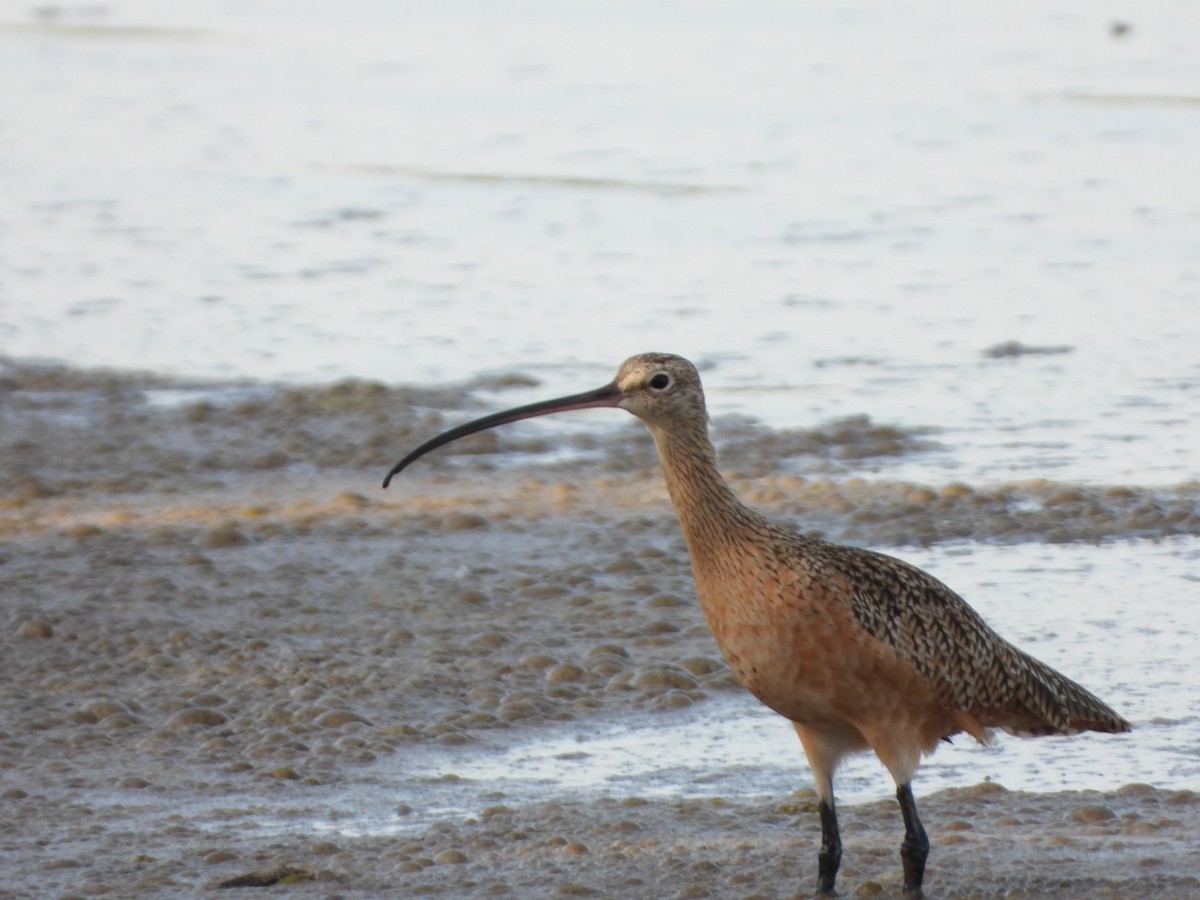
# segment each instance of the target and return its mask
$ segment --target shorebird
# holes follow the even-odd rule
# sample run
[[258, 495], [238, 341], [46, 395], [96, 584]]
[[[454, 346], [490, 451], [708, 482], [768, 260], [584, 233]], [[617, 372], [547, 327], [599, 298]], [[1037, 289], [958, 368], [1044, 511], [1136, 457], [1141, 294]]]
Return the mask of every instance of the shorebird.
[[522, 406], [459, 425], [421, 444], [392, 468], [382, 486], [423, 454], [473, 432], [541, 415], [597, 407], [623, 408], [645, 422], [656, 444], [666, 482], [688, 548], [699, 602], [707, 623], [737, 680], [761, 702], [792, 722], [811, 768], [819, 798], [818, 895], [833, 895], [842, 852], [833, 786], [834, 770], [846, 755], [872, 749], [895, 781], [905, 832], [900, 848], [905, 895], [920, 897], [929, 845], [910, 786], [922, 756], [932, 753], [941, 741], [963, 732], [986, 744], [995, 728], [1026, 736], [1129, 731], [1131, 725], [1089, 691], [1000, 637], [958, 594], [931, 575], [899, 559], [873, 551], [826, 542], [775, 523], [743, 504], [719, 473], [699, 373], [688, 360], [654, 352], [625, 360], [612, 383], [591, 391]]

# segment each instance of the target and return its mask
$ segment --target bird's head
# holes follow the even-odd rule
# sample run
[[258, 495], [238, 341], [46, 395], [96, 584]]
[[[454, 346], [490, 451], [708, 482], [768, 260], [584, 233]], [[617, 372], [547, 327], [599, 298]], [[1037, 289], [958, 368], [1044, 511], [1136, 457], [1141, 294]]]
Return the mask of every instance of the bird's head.
[[628, 358], [619, 368], [613, 384], [621, 396], [616, 405], [632, 413], [652, 427], [668, 429], [674, 424], [706, 420], [705, 401], [699, 374], [695, 366], [688, 360], [676, 355], [657, 353], [647, 353]]
[[675, 424], [706, 421], [704, 397], [699, 375], [694, 365], [684, 358], [672, 354], [648, 353], [631, 357], [621, 364], [613, 382], [594, 390], [531, 404], [480, 418], [460, 425], [430, 439], [413, 450], [391, 469], [382, 484], [386, 488], [393, 477], [414, 461], [432, 450], [472, 433], [524, 419], [579, 409], [606, 407], [622, 408], [642, 419], [653, 431], [668, 430]]

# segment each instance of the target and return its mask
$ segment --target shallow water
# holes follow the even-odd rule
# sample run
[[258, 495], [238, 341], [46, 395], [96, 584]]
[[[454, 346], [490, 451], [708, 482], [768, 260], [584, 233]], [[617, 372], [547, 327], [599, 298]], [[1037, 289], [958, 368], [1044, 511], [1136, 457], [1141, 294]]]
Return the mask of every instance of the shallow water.
[[[1200, 631], [1189, 609], [1179, 607], [1178, 592], [1194, 584], [1198, 552], [1192, 540], [1171, 539], [1160, 542], [1114, 542], [1102, 552], [1088, 546], [1020, 547], [953, 546], [905, 555], [958, 585], [971, 585], [971, 602], [1007, 638], [1098, 692], [1134, 725], [1131, 734], [1022, 739], [1001, 734], [986, 748], [963, 735], [925, 760], [916, 780], [919, 795], [989, 781], [1024, 792], [1109, 791], [1124, 784], [1147, 783], [1162, 789], [1194, 789], [1200, 780], [1200, 718], [1195, 714], [1192, 663]], [[297, 793], [273, 791], [257, 795], [248, 807], [238, 794], [178, 798], [198, 825], [221, 830], [242, 819], [265, 833], [317, 832], [360, 836], [417, 832], [439, 819], [473, 817], [499, 802], [573, 802], [596, 797], [771, 799], [814, 787], [795, 736], [788, 724], [741, 692], [721, 694], [681, 711], [594, 716], [567, 724], [481, 733], [476, 742], [460, 747], [414, 744], [358, 770], [353, 780]], [[837, 796], [844, 805], [889, 798], [895, 787], [872, 754], [847, 759], [836, 777]], [[138, 803], [126, 793], [93, 799], [103, 806]]]
[[[1194, 590], [1199, 552], [1191, 539], [1156, 543], [1115, 543], [1100, 551], [1092, 547], [953, 547], [905, 556], [954, 584], [973, 584], [971, 602], [997, 630], [1024, 649], [1098, 691], [1135, 727], [1131, 734], [1020, 739], [1000, 733], [987, 748], [962, 735], [926, 759], [916, 779], [920, 794], [989, 780], [1023, 791], [1104, 790], [1134, 782], [1184, 790], [1200, 783], [1200, 718], [1194, 709], [1193, 657], [1200, 633], [1192, 608], [1180, 606], [1179, 594]], [[586, 722], [518, 740], [486, 741], [484, 747], [411, 754], [399, 764], [390, 761], [379, 771], [396, 789], [386, 800], [342, 798], [362, 811], [353, 823], [319, 820], [329, 829], [370, 834], [412, 828], [432, 815], [473, 814], [496, 800], [494, 792], [525, 799], [562, 796], [776, 797], [814, 785], [789, 723], [742, 694], [715, 699], [682, 712]], [[890, 797], [895, 785], [871, 753], [845, 761], [836, 778], [837, 797], [845, 804]], [[396, 817], [388, 803], [416, 791], [425, 802], [416, 818]], [[1048, 583], [1067, 596], [1045, 597]], [[1141, 625], [1120, 627], [1135, 618]]]
[[[1200, 782], [1200, 722], [1189, 694], [1193, 680], [1188, 672], [1200, 632], [1189, 608], [1179, 608], [1179, 592], [1193, 589], [1198, 552], [1189, 540], [1149, 544], [1113, 544], [1100, 554], [1094, 548], [1053, 547], [1031, 554], [1027, 548], [953, 548], [932, 553], [906, 553], [906, 558], [957, 584], [973, 582], [972, 604], [1006, 637], [1085, 684], [1106, 685], [1105, 699], [1134, 724], [1133, 735], [1079, 735], [1068, 738], [1022, 739], [1001, 735], [987, 748], [962, 735], [925, 762], [918, 777], [925, 792], [986, 779], [1029, 791], [1110, 788], [1112, 784], [1142, 781], [1183, 788]], [[668, 725], [661, 719], [517, 747], [497, 757], [474, 759], [460, 771], [497, 779], [510, 772], [580, 788], [610, 785], [671, 792], [726, 793], [731, 777], [739, 790], [778, 793], [800, 785], [811, 786], [794, 733], [783, 719], [744, 698]], [[885, 795], [891, 785], [882, 767], [869, 754], [846, 764], [838, 776], [838, 795], [853, 803]], [[1073, 597], [1045, 597], [1045, 580], [1087, 600], [1085, 616]], [[1115, 633], [1133, 607], [1144, 624]]]

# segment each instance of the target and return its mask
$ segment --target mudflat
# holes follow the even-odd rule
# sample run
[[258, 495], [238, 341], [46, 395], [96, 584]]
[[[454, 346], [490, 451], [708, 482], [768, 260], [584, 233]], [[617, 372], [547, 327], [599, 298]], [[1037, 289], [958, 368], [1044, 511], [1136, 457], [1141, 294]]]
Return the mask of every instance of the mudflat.
[[[770, 797], [673, 794], [649, 783], [645, 792], [501, 792], [463, 770], [427, 778], [412, 766], [477, 745], [498, 749], [603, 718], [657, 716], [665, 723], [697, 706], [742, 698], [693, 604], [686, 556], [648, 444], [639, 431], [619, 432], [597, 451], [582, 438], [577, 458], [548, 465], [497, 464], [515, 445], [493, 435], [408, 474], [383, 493], [378, 480], [415, 435], [428, 436], [461, 398], [353, 383], [307, 391], [247, 385], [207, 399], [175, 401], [185, 387], [140, 377], [10, 365], [3, 374], [0, 518], [0, 798], [0, 897], [173, 897], [274, 885], [272, 894], [330, 897], [439, 896], [786, 897], [811, 894], [819, 834], [814, 793], [803, 788]], [[918, 798], [933, 844], [927, 879], [929, 897], [1192, 897], [1200, 892], [1200, 792], [1118, 783], [1105, 792], [1022, 793], [1018, 784], [978, 783]], [[770, 450], [781, 438], [746, 435], [730, 455], [736, 487], [756, 505], [833, 534], [887, 545], [954, 535], [1007, 540], [1072, 540], [1115, 534], [1196, 534], [1196, 486], [1158, 492], [1152, 506], [1136, 490], [1043, 483], [981, 488], [856, 481], [834, 471], [803, 478], [773, 470]], [[900, 820], [893, 800], [843, 806], [843, 891], [853, 896], [898, 895]], [[848, 425], [840, 437], [803, 436], [831, 468], [861, 458], [855, 447], [912, 452], [921, 439]], [[441, 806], [446, 781], [469, 785], [464, 808]], [[1026, 516], [1011, 513], [1016, 495], [1050, 498]], [[800, 747], [795, 748], [796, 785], [808, 783]], [[365, 797], [384, 815], [355, 817]]]

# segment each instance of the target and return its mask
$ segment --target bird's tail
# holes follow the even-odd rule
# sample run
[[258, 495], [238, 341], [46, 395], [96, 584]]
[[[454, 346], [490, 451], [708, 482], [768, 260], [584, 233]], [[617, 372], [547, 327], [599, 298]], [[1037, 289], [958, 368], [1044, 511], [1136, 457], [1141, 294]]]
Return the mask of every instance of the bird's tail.
[[1094, 731], [1106, 733], [1123, 733], [1131, 730], [1130, 724], [1106, 704], [1088, 690], [1039, 660], [1019, 651], [1021, 658], [1025, 686], [1023, 707], [1028, 716], [1019, 717], [1022, 721], [1004, 723], [1002, 727], [1010, 733], [1023, 736], [1067, 735], [1085, 731]]

